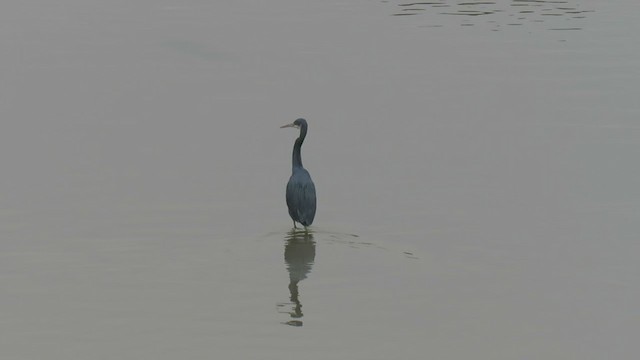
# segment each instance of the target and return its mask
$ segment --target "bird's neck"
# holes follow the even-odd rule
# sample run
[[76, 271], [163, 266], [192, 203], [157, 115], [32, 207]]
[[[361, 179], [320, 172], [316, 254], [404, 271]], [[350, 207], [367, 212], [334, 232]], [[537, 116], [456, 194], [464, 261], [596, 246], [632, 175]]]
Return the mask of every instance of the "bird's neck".
[[297, 168], [301, 168], [303, 167], [302, 163], [301, 154], [301, 147], [303, 143], [307, 133], [307, 128], [303, 125], [300, 129], [300, 134], [299, 136], [296, 140], [294, 145], [292, 159], [292, 167], [294, 168], [299, 167]]
[[302, 163], [301, 154], [301, 147], [304, 139], [302, 138], [298, 138], [295, 142], [293, 150], [292, 159], [292, 167], [295, 168], [301, 168], [303, 167]]

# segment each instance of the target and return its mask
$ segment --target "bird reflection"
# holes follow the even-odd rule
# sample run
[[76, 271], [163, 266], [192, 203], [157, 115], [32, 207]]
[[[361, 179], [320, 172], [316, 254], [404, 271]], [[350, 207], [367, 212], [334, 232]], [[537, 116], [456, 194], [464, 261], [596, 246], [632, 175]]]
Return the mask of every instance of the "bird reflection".
[[285, 246], [284, 257], [290, 280], [289, 285], [290, 299], [291, 303], [287, 304], [281, 304], [278, 306], [283, 307], [288, 305], [292, 308], [284, 313], [290, 314], [291, 320], [283, 323], [292, 326], [302, 326], [302, 321], [300, 320], [303, 316], [302, 307], [299, 297], [299, 292], [298, 283], [306, 278], [311, 271], [315, 258], [315, 243], [312, 232], [308, 231], [297, 231], [294, 229], [289, 232], [285, 238], [286, 243]]

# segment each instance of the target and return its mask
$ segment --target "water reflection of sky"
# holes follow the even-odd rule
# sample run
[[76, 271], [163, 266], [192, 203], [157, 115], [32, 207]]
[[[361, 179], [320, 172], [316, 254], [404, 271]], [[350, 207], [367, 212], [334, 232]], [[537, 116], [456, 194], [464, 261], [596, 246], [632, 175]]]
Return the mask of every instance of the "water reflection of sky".
[[[465, 0], [432, 0], [428, 1], [411, 2], [403, 1], [383, 1], [395, 5], [392, 16], [420, 16], [425, 18], [425, 27], [441, 27], [450, 24], [450, 18], [454, 16], [459, 18], [458, 26], [485, 26], [494, 31], [499, 31], [509, 27], [519, 26], [524, 27], [549, 30], [581, 30], [583, 26], [583, 21], [593, 9], [585, 7], [580, 1], [565, 0], [513, 0], [509, 1]], [[446, 15], [449, 19], [445, 20], [442, 15]]]

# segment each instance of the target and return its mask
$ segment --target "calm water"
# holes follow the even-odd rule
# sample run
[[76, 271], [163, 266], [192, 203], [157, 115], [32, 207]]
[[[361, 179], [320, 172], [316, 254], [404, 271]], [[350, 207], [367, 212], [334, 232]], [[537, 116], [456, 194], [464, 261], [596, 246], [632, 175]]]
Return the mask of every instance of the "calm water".
[[[14, 359], [631, 359], [640, 352], [638, 236], [640, 228], [640, 134], [639, 7], [632, 1], [346, 1], [103, 1], [25, 1], [5, 6], [0, 16], [0, 113], [3, 125], [0, 134], [0, 288], [0, 358]], [[296, 132], [278, 128], [303, 115], [311, 124], [302, 157], [318, 188], [318, 212], [311, 233], [293, 232], [284, 201], [284, 188], [290, 172], [290, 154]]]

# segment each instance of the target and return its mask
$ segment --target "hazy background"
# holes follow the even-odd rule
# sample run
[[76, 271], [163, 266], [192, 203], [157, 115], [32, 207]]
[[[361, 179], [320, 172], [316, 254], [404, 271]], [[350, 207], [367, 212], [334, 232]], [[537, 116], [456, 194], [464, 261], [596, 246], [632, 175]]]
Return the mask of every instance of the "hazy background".
[[[0, 356], [4, 359], [394, 359], [628, 359], [638, 355], [640, 276], [638, 235], [640, 228], [640, 132], [639, 9], [635, 1], [439, 1], [412, 4], [398, 1], [197, 1], [61, 1], [7, 2], [0, 14], [0, 283]], [[295, 131], [278, 127], [304, 116], [311, 124], [302, 159], [317, 185], [318, 209], [312, 235], [291, 234], [284, 198]]]

